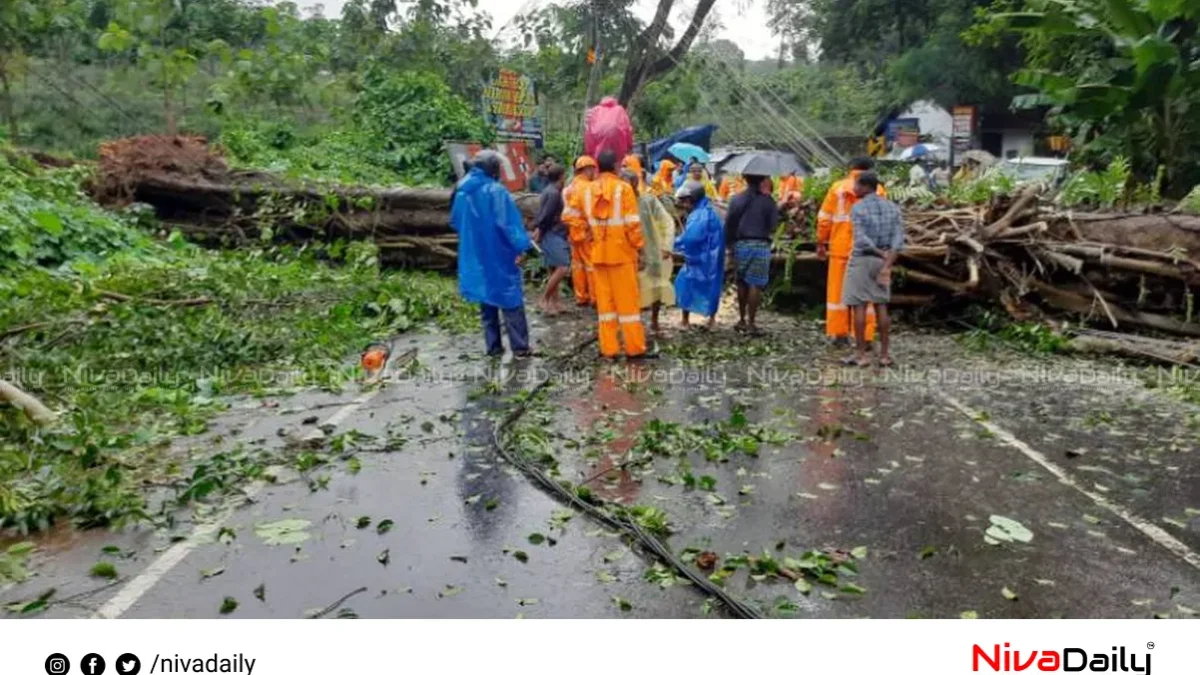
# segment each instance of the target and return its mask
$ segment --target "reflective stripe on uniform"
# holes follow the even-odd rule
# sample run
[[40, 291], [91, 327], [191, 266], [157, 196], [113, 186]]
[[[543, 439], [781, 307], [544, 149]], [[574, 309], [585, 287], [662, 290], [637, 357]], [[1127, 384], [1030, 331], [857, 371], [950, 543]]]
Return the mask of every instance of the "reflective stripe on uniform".
[[602, 322], [609, 321], [618, 321], [618, 314], [614, 312], [615, 313], [604, 313], [598, 315], [598, 320]]
[[619, 317], [619, 322], [623, 324], [638, 323], [642, 320], [640, 314], [636, 314], [634, 315], [624, 315]]
[[615, 192], [613, 207], [613, 216], [606, 219], [599, 220], [589, 217], [589, 222], [594, 226], [624, 226], [629, 221], [623, 216], [621, 208], [623, 191], [618, 187]]
[[843, 304], [827, 303], [827, 310], [840, 311], [848, 309], [848, 307]]
[[832, 217], [832, 222], [851, 222], [851, 216], [848, 214], [839, 214]]

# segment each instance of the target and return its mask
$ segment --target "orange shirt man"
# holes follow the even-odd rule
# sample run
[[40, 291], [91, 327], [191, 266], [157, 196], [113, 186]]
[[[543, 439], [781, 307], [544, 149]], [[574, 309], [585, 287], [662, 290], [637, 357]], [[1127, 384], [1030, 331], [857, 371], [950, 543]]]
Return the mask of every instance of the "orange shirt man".
[[583, 201], [587, 187], [596, 178], [596, 162], [592, 157], [585, 155], [578, 158], [574, 165], [575, 174], [571, 183], [563, 190], [564, 206], [562, 219], [568, 230], [568, 237], [571, 249], [571, 269], [572, 285], [577, 305], [584, 306], [594, 303], [594, 283], [587, 223], [584, 213]]
[[[849, 341], [851, 334], [850, 310], [841, 300], [846, 271], [853, 246], [853, 231], [850, 213], [858, 199], [854, 191], [855, 182], [861, 172], [874, 169], [874, 161], [869, 158], [856, 158], [851, 162], [850, 173], [846, 178], [835, 183], [827, 193], [818, 216], [817, 239], [819, 257], [828, 257], [826, 321], [826, 333], [829, 338], [838, 341]], [[869, 308], [867, 317], [866, 340], [873, 341], [875, 332], [875, 317], [873, 308]], [[884, 188], [880, 184], [879, 195], [886, 196]]]
[[586, 187], [583, 205], [588, 228], [591, 259], [594, 271], [594, 292], [599, 324], [599, 345], [602, 356], [614, 358], [622, 351], [618, 335], [623, 338], [625, 355], [630, 358], [644, 358], [648, 354], [640, 310], [640, 298], [637, 280], [639, 253], [644, 243], [637, 198], [632, 186], [617, 175], [618, 161], [614, 152], [605, 149], [597, 159], [599, 173], [598, 178]]

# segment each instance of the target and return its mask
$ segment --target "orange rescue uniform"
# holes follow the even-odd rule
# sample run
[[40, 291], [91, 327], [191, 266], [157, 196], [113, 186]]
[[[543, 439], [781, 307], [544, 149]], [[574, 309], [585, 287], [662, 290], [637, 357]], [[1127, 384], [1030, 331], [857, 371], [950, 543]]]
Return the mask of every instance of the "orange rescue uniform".
[[652, 181], [651, 186], [651, 191], [657, 196], [670, 196], [674, 195], [673, 181], [673, 173], [676, 168], [676, 163], [665, 159], [660, 162], [659, 168]]
[[728, 175], [722, 178], [718, 191], [719, 196], [722, 201], [729, 201], [730, 198], [740, 193], [746, 189], [746, 182], [742, 176]]
[[645, 174], [640, 159], [635, 155], [630, 154], [625, 157], [622, 162], [622, 168], [631, 171], [637, 176], [638, 184], [638, 194], [644, 194], [648, 188], [645, 179]]
[[794, 192], [802, 195], [804, 182], [798, 175], [792, 174], [782, 178], [779, 187], [779, 199], [786, 199], [790, 193]]
[[628, 356], [640, 356], [646, 352], [646, 341], [640, 313], [640, 299], [637, 281], [638, 252], [645, 245], [639, 214], [637, 197], [631, 185], [610, 172], [605, 172], [585, 188], [584, 209], [590, 237], [595, 286], [595, 295], [599, 324], [599, 346], [603, 357], [615, 357], [621, 352], [618, 331], [624, 342], [624, 353]]
[[571, 267], [572, 285], [577, 304], [582, 306], [594, 303], [594, 273], [588, 240], [588, 226], [584, 213], [583, 202], [587, 188], [592, 182], [584, 174], [576, 174], [572, 181], [564, 190], [564, 207], [562, 219], [568, 230], [571, 253]]
[[[818, 216], [817, 240], [828, 247], [829, 262], [827, 284], [826, 335], [832, 338], [848, 338], [852, 334], [850, 312], [842, 299], [846, 271], [853, 246], [853, 232], [850, 211], [858, 199], [854, 192], [854, 186], [860, 171], [852, 171], [848, 177], [835, 183], [827, 193]], [[865, 337], [869, 342], [875, 338], [875, 315], [873, 306], [868, 305]], [[887, 196], [881, 184], [877, 192], [882, 196]]]

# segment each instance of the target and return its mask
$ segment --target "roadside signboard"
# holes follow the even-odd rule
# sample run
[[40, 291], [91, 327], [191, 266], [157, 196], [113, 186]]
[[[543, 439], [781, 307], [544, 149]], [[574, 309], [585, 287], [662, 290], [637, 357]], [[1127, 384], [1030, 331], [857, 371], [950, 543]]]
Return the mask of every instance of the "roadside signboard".
[[974, 135], [977, 115], [977, 108], [973, 106], [955, 106], [952, 110], [952, 129], [951, 150], [952, 164], [957, 167], [962, 161], [963, 154], [971, 148]]
[[501, 69], [493, 80], [485, 87], [483, 95], [483, 108], [488, 124], [495, 128], [499, 141], [512, 141], [517, 140], [532, 141], [536, 147], [542, 147], [543, 139], [542, 121], [538, 115], [536, 92], [533, 80], [526, 75], [507, 69]]

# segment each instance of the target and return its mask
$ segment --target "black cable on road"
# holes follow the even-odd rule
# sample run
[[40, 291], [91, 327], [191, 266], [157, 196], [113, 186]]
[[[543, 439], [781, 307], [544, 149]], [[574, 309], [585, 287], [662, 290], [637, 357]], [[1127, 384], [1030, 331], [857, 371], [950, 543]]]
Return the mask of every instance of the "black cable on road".
[[757, 609], [733, 597], [694, 568], [681, 560], [657, 537], [647, 532], [632, 519], [624, 515], [611, 513], [581, 498], [569, 485], [553, 479], [540, 468], [524, 459], [518, 450], [511, 448], [505, 437], [507, 430], [526, 413], [531, 401], [552, 382], [555, 375], [553, 366], [571, 360], [596, 342], [594, 337], [582, 342], [566, 354], [551, 360], [550, 374], [528, 391], [528, 395], [493, 428], [492, 447], [508, 462], [519, 470], [550, 496], [613, 529], [624, 533], [638, 543], [642, 548], [686, 578], [696, 587], [725, 605], [737, 618], [752, 619], [765, 618]]

